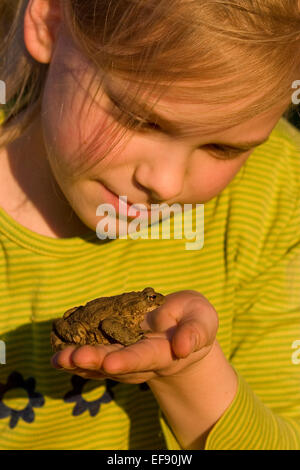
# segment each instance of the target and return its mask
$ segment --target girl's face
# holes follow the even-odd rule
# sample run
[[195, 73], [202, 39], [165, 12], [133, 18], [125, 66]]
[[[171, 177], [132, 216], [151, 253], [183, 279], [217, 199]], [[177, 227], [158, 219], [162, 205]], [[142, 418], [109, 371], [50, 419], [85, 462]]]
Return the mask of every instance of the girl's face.
[[[144, 132], [130, 130], [105, 158], [101, 158], [113, 142], [112, 133], [118, 124], [112, 111], [111, 90], [117, 95], [126, 83], [114, 77], [97, 91], [94, 67], [74, 44], [65, 26], [60, 28], [51, 60], [43, 96], [40, 123], [44, 150], [55, 178], [64, 195], [77, 215], [85, 225], [94, 230], [101, 219], [95, 212], [100, 204], [109, 203], [118, 208], [117, 197], [126, 195], [129, 203], [142, 203], [150, 208], [151, 203], [205, 203], [220, 193], [233, 178], [253, 151], [258, 142], [267, 138], [286, 108], [287, 102], [264, 114], [219, 133], [209, 131], [185, 137], [167, 132], [165, 128], [151, 129], [151, 122]], [[217, 111], [199, 104], [179, 104], [164, 97], [155, 104], [154, 111], [168, 121], [177, 120], [183, 127], [194, 113], [205, 121], [207, 113], [213, 113]], [[237, 146], [244, 142], [253, 142], [248, 150], [232, 150], [233, 155], [228, 154], [229, 146]], [[223, 112], [230, 114], [230, 106], [226, 105]]]

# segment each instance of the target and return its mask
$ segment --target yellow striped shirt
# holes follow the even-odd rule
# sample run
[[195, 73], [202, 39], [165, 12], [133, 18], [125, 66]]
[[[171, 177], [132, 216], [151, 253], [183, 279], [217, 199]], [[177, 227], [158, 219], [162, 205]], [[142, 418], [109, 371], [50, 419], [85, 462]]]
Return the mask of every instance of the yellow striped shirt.
[[237, 372], [239, 384], [234, 400], [210, 432], [204, 449], [300, 449], [300, 133], [282, 117], [274, 130], [268, 142], [256, 149], [233, 180], [220, 194], [205, 205], [204, 246], [199, 250], [186, 250], [186, 239], [119, 239], [103, 242], [95, 236], [88, 238], [55, 239], [37, 234], [22, 226], [0, 208], [0, 340], [4, 341], [6, 349], [6, 364], [0, 364], [0, 449], [169, 449], [181, 449], [147, 385], [134, 385], [107, 381], [85, 380], [78, 376], [56, 370], [49, 364], [52, 353], [49, 340], [52, 320], [72, 306], [81, 305], [96, 297], [113, 295], [150, 286], [165, 295], [185, 289], [194, 289], [206, 296], [218, 313], [220, 322], [217, 337], [225, 355]]

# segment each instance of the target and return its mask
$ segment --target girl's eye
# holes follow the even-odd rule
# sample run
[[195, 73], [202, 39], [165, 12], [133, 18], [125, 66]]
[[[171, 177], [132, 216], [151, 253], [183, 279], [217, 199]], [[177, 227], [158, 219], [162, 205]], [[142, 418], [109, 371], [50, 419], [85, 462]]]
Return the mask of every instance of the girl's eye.
[[139, 130], [152, 130], [156, 131], [163, 132], [163, 131], [159, 125], [155, 123], [147, 121], [141, 117], [137, 116], [133, 114], [128, 111], [126, 111], [122, 108], [111, 98], [110, 99], [111, 103], [112, 102], [114, 108], [118, 110], [118, 114], [117, 119], [121, 122], [125, 116], [130, 117], [130, 122], [135, 126], [139, 128]]
[[151, 122], [146, 121], [141, 118], [135, 117], [134, 119], [133, 117], [133, 122], [137, 125], [142, 129], [149, 129], [162, 132], [162, 130], [160, 126], [158, 124]]
[[221, 146], [220, 146], [216, 144], [209, 144], [207, 145], [202, 147], [203, 149], [207, 148], [208, 152], [212, 154], [217, 158], [223, 160], [228, 160], [236, 158], [242, 155], [247, 152], [241, 149], [235, 149], [231, 147]]
[[152, 131], [163, 132], [163, 131], [159, 125], [153, 122], [147, 121], [144, 119], [138, 116], [134, 116], [134, 115], [130, 113], [125, 113], [130, 116], [133, 126], [138, 128], [139, 131]]
[[[158, 124], [146, 120], [141, 117], [134, 115], [128, 111], [126, 111], [118, 105], [118, 103], [110, 97], [110, 100], [113, 106], [113, 109], [118, 109], [118, 115], [114, 117], [116, 117], [119, 121], [123, 120], [125, 116], [130, 118], [130, 120], [134, 127], [136, 126], [140, 132], [147, 131], [165, 132]], [[241, 149], [237, 149], [230, 147], [223, 146], [216, 144], [208, 144], [201, 147], [201, 149], [207, 149], [207, 151], [217, 159], [222, 160], [230, 160], [238, 157], [246, 153], [247, 151]], [[128, 125], [128, 121], [126, 121], [125, 125]]]

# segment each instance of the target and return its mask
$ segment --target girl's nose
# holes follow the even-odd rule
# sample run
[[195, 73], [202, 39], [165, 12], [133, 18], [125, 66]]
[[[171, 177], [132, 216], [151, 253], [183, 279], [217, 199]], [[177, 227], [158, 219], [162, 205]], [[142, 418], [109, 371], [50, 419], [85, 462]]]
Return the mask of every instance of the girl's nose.
[[152, 147], [151, 156], [147, 157], [144, 153], [144, 158], [136, 167], [134, 175], [136, 183], [146, 189], [149, 194], [151, 199], [162, 202], [174, 199], [182, 194], [186, 175], [188, 156], [186, 148], [178, 147], [174, 150], [174, 146], [170, 146], [169, 148], [166, 148], [164, 152], [160, 151], [156, 151], [154, 147]]

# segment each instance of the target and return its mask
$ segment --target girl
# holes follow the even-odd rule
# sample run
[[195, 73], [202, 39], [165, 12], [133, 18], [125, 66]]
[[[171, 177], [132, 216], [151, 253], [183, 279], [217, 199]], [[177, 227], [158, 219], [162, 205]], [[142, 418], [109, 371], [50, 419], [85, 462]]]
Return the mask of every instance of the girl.
[[[0, 366], [0, 449], [300, 449], [300, 371], [298, 350], [300, 337], [300, 189], [299, 134], [284, 117], [291, 108], [292, 83], [300, 77], [300, 9], [294, 0], [249, 0], [219, 1], [193, 0], [86, 0], [1, 0], [0, 5], [1, 37], [1, 78], [7, 86], [7, 103], [0, 136], [0, 225], [1, 257], [0, 338], [6, 346], [6, 363]], [[149, 313], [141, 326], [152, 331], [147, 338], [125, 348], [121, 345], [69, 347], [52, 357], [49, 339], [52, 321], [68, 309], [98, 297], [143, 290], [148, 285], [166, 296], [165, 304]], [[116, 238], [100, 239], [95, 232], [104, 215], [98, 212], [99, 205], [109, 203], [116, 209], [117, 223], [122, 219], [117, 196], [129, 198], [125, 210], [130, 215], [131, 204], [143, 203], [149, 210], [152, 203], [205, 204], [204, 246], [197, 250], [185, 250], [186, 239], [122, 238], [118, 228]], [[151, 212], [144, 210], [144, 221]]]

